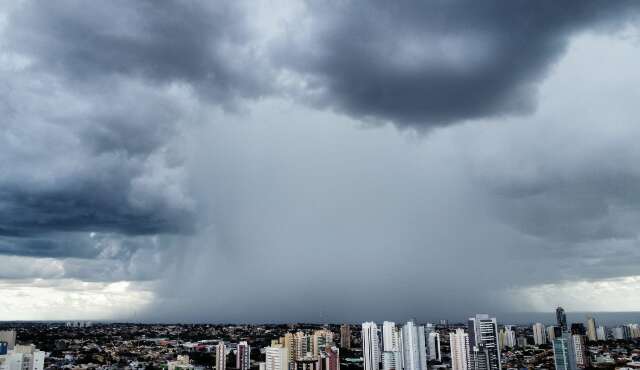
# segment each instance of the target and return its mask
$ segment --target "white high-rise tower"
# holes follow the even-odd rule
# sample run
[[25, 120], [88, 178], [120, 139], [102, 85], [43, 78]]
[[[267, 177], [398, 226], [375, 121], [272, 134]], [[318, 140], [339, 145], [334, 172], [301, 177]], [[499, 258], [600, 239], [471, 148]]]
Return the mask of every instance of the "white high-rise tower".
[[362, 325], [362, 334], [361, 332], [363, 350], [364, 366], [364, 370], [379, 370], [380, 355], [377, 325], [373, 322], [364, 322]]
[[400, 350], [398, 330], [394, 322], [384, 321], [382, 331], [383, 347], [382, 358], [383, 370], [402, 370], [402, 365], [400, 359]]
[[226, 370], [226, 347], [224, 343], [221, 339], [216, 347], [216, 370]]
[[536, 323], [532, 326], [533, 332], [534, 344], [539, 345], [546, 344], [546, 334], [544, 325], [541, 323]]
[[382, 330], [383, 344], [383, 351], [398, 351], [398, 336], [396, 326], [394, 322], [384, 321]]
[[275, 347], [271, 346], [265, 348], [265, 370], [288, 370], [289, 366], [288, 357], [288, 349], [283, 347]]
[[250, 351], [251, 351], [250, 347], [246, 341], [242, 341], [238, 343], [236, 351], [236, 369], [241, 370], [250, 370]]
[[465, 333], [463, 329], [458, 328], [456, 331], [449, 334], [450, 346], [450, 353], [451, 360], [452, 370], [469, 370], [469, 363], [468, 359], [469, 349], [469, 338], [467, 333]]
[[426, 350], [424, 326], [416, 326], [413, 321], [409, 321], [403, 326], [401, 331], [402, 347], [402, 363], [404, 370], [427, 370]]

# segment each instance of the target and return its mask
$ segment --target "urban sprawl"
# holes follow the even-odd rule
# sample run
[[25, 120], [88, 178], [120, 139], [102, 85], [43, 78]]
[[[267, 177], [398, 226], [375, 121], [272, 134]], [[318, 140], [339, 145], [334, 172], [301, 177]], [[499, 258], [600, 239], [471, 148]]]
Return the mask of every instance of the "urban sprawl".
[[134, 370], [355, 370], [479, 370], [544, 369], [553, 370], [601, 369], [622, 370], [640, 369], [640, 325], [633, 323], [610, 328], [597, 324], [595, 317], [586, 317], [586, 322], [568, 324], [565, 311], [558, 306], [555, 325], [549, 326], [539, 323], [528, 325], [503, 325], [490, 315], [478, 314], [470, 318], [466, 324], [446, 322], [419, 324], [413, 321], [398, 325], [393, 322], [332, 325], [303, 324], [253, 325], [92, 323], [88, 322], [38, 322], [0, 323], [0, 370], [88, 369], [105, 370], [123, 369]]

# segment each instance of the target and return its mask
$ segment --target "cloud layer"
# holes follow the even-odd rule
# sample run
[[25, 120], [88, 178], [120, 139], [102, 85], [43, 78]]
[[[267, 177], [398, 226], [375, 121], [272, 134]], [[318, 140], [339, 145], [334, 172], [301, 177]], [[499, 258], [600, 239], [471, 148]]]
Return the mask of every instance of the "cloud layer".
[[[254, 321], [396, 319], [466, 313], [468, 307], [492, 311], [521, 308], [526, 302], [508, 297], [514, 289], [527, 288], [538, 307], [545, 291], [562, 282], [617, 278], [637, 274], [640, 202], [634, 190], [640, 185], [635, 144], [639, 76], [633, 61], [639, 57], [636, 2], [569, 2], [561, 8], [551, 2], [478, 3], [457, 1], [283, 3], [276, 9], [263, 2], [223, 4], [196, 1], [186, 4], [115, 1], [87, 8], [74, 1], [38, 4], [27, 1], [4, 5], [0, 18], [0, 174], [0, 278], [17, 293], [14, 281], [28, 281], [35, 291], [88, 286], [84, 299], [113, 295], [124, 305], [126, 290], [137, 291], [136, 305], [149, 304], [148, 318], [162, 320]], [[371, 122], [392, 122], [368, 130]], [[109, 315], [127, 316], [109, 307]]]
[[399, 126], [432, 127], [468, 120], [518, 114], [531, 113], [536, 105], [537, 85], [553, 63], [562, 55], [572, 34], [585, 28], [620, 27], [637, 17], [637, 5], [632, 2], [605, 3], [590, 1], [571, 1], [566, 3], [515, 1], [507, 3], [494, 1], [480, 3], [465, 1], [354, 1], [348, 2], [331, 1], [309, 5], [307, 16], [289, 26], [290, 33], [279, 54], [279, 60], [299, 74], [319, 104], [330, 106], [359, 118], [367, 118], [393, 122]]

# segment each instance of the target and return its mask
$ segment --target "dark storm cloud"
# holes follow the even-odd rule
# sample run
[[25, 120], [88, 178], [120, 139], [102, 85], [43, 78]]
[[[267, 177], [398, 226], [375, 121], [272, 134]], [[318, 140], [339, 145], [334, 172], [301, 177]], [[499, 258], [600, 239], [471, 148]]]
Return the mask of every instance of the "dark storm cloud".
[[569, 36], [579, 29], [611, 25], [620, 26], [640, 8], [637, 2], [568, 1], [560, 3], [553, 1], [386, 1], [321, 2], [309, 4], [308, 17], [292, 23], [288, 40], [281, 45], [284, 51], [276, 57], [307, 83], [302, 93], [319, 104], [333, 107], [359, 118], [363, 117], [393, 122], [400, 126], [431, 127], [473, 119], [531, 112], [535, 108], [537, 85], [553, 63], [565, 51]]
[[172, 248], [183, 243], [181, 236], [134, 236], [115, 233], [85, 233], [79, 232], [71, 233], [59, 232], [44, 235], [18, 238], [0, 237], [0, 254], [5, 255], [0, 266], [0, 279], [43, 278], [53, 278], [76, 279], [89, 282], [140, 281], [156, 280], [166, 274], [173, 261]]
[[[187, 4], [119, 1], [85, 6], [76, 0], [51, 3], [24, 2], [11, 7], [2, 40], [7, 51], [26, 59], [25, 66], [4, 72], [5, 82], [1, 88], [5, 128], [2, 139], [5, 174], [0, 182], [0, 233], [14, 241], [24, 238], [24, 255], [78, 253], [72, 242], [42, 242], [51, 233], [99, 232], [138, 235], [191, 232], [198, 217], [187, 189], [176, 139], [185, 131], [184, 120], [192, 108], [186, 100], [201, 97], [207, 102], [230, 107], [238, 98], [255, 97], [268, 93], [274, 77], [259, 59], [260, 48], [253, 43], [255, 36], [247, 25], [253, 15], [242, 3], [191, 2]], [[320, 90], [320, 100], [359, 117], [390, 119], [399, 124], [437, 125], [462, 120], [531, 109], [535, 84], [553, 59], [560, 55], [572, 30], [618, 17], [631, 6], [624, 1], [613, 5], [586, 1], [569, 3], [561, 7], [549, 2], [472, 3], [462, 2], [389, 2], [309, 4], [309, 29], [289, 20], [296, 30], [288, 41], [274, 40], [273, 68], [289, 67], [310, 83], [306, 89], [312, 96]], [[4, 245], [4, 253], [18, 253], [19, 245]]]
[[[78, 174], [87, 178], [79, 177], [49, 188], [25, 188], [29, 184], [20, 183], [21, 188], [5, 186], [0, 201], [1, 206], [0, 217], [3, 221], [1, 230], [4, 235], [18, 236], [55, 231], [116, 231], [134, 235], [187, 231], [191, 228], [192, 216], [187, 208], [174, 208], [163, 199], [150, 199], [150, 203], [140, 207], [130, 197], [134, 191], [130, 178], [137, 174], [128, 171], [118, 172], [113, 168], [106, 168], [111, 171], [108, 176], [93, 172]], [[144, 198], [157, 196], [144, 194]]]
[[9, 7], [2, 35], [6, 68], [1, 70], [3, 82], [0, 86], [0, 110], [3, 115], [0, 156], [0, 237], [0, 253], [30, 256], [91, 258], [100, 253], [93, 240], [79, 237], [78, 233], [114, 233], [132, 237], [159, 234], [190, 233], [194, 231], [196, 220], [194, 204], [186, 188], [180, 144], [186, 126], [194, 120], [189, 114], [199, 109], [194, 100], [200, 97], [212, 104], [232, 107], [238, 98], [259, 96], [264, 90], [264, 84], [248, 40], [245, 15], [239, 5], [196, 1], [188, 4], [120, 1], [88, 5], [78, 1], [39, 3], [26, 1]]
[[[107, 91], [89, 93], [85, 91], [77, 92], [61, 89], [59, 85], [65, 82], [41, 73], [33, 74], [22, 71], [6, 75], [5, 102], [16, 110], [6, 115], [0, 140], [4, 148], [0, 153], [3, 175], [0, 181], [0, 229], [3, 236], [26, 237], [57, 232], [118, 232], [131, 235], [188, 232], [193, 228], [193, 214], [190, 200], [180, 188], [182, 172], [172, 153], [171, 141], [176, 134], [176, 122], [183, 114], [181, 104], [149, 88], [118, 80], [102, 87]], [[34, 88], [32, 84], [42, 84], [45, 88]], [[44, 248], [29, 248], [33, 253]], [[57, 92], [50, 96], [48, 88]]]
[[36, 59], [36, 67], [63, 74], [71, 80], [94, 84], [97, 89], [101, 78], [121, 74], [141, 77], [157, 83], [183, 82], [189, 84], [212, 100], [218, 103], [230, 103], [236, 96], [258, 96], [265, 88], [255, 57], [255, 51], [248, 42], [251, 35], [245, 26], [246, 16], [237, 2], [192, 1], [187, 3], [142, 1], [137, 2], [119, 1], [87, 5], [80, 1], [70, 0], [53, 3], [26, 2], [11, 14], [8, 30], [9, 46]]
[[[429, 314], [504, 309], [512, 303], [496, 292], [566, 279], [601, 278], [637, 273], [638, 249], [635, 227], [640, 220], [640, 200], [634, 194], [640, 184], [634, 138], [640, 136], [631, 124], [621, 131], [584, 129], [605, 126], [613, 109], [605, 102], [598, 120], [582, 126], [588, 115], [581, 106], [563, 107], [562, 126], [522, 117], [499, 126], [486, 120], [473, 125], [450, 125], [467, 120], [532, 112], [539, 84], [578, 31], [620, 26], [636, 12], [632, 2], [504, 2], [438, 1], [307, 2], [305, 13], [283, 20], [289, 33], [257, 34], [279, 22], [254, 18], [277, 10], [271, 3], [173, 2], [110, 2], [90, 4], [73, 1], [37, 3], [28, 1], [12, 4], [5, 18], [0, 16], [0, 212], [0, 279], [38, 277], [89, 281], [154, 280], [155, 305], [148, 312], [161, 320], [348, 320], [419, 317]], [[421, 128], [449, 125], [415, 141], [413, 129], [398, 133], [394, 126], [362, 131], [357, 124], [370, 119]], [[332, 108], [349, 116], [297, 105], [300, 100]], [[575, 79], [555, 87], [567, 95], [575, 96]], [[593, 63], [584, 80], [600, 67], [592, 54], [580, 61]], [[618, 101], [629, 92], [604, 91]], [[245, 102], [249, 107], [242, 115], [230, 112]], [[635, 95], [627, 113], [637, 118]], [[574, 100], [564, 97], [550, 99], [563, 105]], [[633, 68], [619, 68], [630, 78]], [[567, 145], [582, 141], [594, 146]]]
[[4, 237], [0, 238], [0, 254], [31, 257], [41, 257], [64, 258], [68, 257], [87, 258], [94, 258], [98, 256], [100, 252], [93, 243], [89, 243], [81, 238], [63, 234], [47, 234], [40, 237]]

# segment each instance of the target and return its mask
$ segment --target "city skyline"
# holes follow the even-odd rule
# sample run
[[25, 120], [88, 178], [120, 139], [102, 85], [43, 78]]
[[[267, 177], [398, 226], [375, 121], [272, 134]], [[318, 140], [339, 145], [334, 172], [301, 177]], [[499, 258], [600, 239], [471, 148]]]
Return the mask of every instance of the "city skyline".
[[[596, 318], [587, 316], [587, 324], [572, 322], [568, 327], [564, 315], [558, 315], [555, 323], [549, 327], [537, 322], [529, 326], [500, 324], [494, 315], [478, 313], [468, 318], [467, 324], [445, 322], [421, 324], [411, 320], [398, 324], [385, 320], [381, 327], [372, 321], [354, 325], [342, 324], [323, 325], [311, 324], [262, 325], [196, 324], [184, 325], [71, 322], [63, 323], [0, 323], [0, 370], [37, 370], [67, 368], [73, 365], [104, 370], [118, 368], [185, 370], [414, 370], [498, 370], [528, 367], [559, 370], [617, 369], [616, 364], [624, 364], [632, 369], [640, 365], [640, 323], [631, 323], [611, 328], [597, 327], [596, 331], [606, 333], [601, 337], [591, 338], [588, 327]], [[431, 340], [443, 336], [444, 342]], [[565, 312], [559, 306], [557, 312]]]
[[[85, 5], [77, 0], [44, 1], [0, 1], [0, 320], [83, 320], [115, 322], [334, 322], [463, 320], [483, 311], [512, 323], [528, 317], [545, 324], [554, 306], [595, 315], [597, 321], [587, 328], [592, 339], [609, 320], [640, 308], [640, 169], [640, 124], [640, 68], [640, 3], [636, 1], [502, 1], [342, 0], [134, 1], [116, 0]], [[327, 353], [327, 366], [334, 362], [334, 353]]]
[[[422, 344], [428, 360], [434, 354], [431, 348], [437, 344], [431, 342], [439, 339], [439, 335], [434, 326], [450, 328], [464, 327], [474, 327], [476, 321], [489, 320], [494, 329], [498, 326], [502, 328], [494, 337], [515, 345], [514, 327], [531, 327], [531, 341], [536, 345], [551, 344], [556, 335], [552, 329], [556, 328], [561, 333], [578, 331], [589, 341], [600, 340], [606, 336], [606, 331], [612, 331], [610, 335], [631, 335], [627, 332], [615, 333], [615, 329], [630, 325], [640, 318], [640, 311], [626, 312], [568, 312], [559, 306], [552, 312], [528, 313], [518, 313], [521, 318], [515, 319], [510, 315], [479, 314], [459, 320], [439, 319], [427, 319], [417, 320], [413, 318], [398, 321], [378, 320], [362, 322], [373, 333], [377, 333], [375, 338], [381, 365], [384, 352], [399, 352], [405, 350], [407, 338], [425, 338]], [[161, 322], [93, 320], [80, 319], [78, 320], [0, 320], [0, 324], [23, 323], [63, 324], [68, 327], [90, 327], [94, 325], [105, 325], [122, 323], [148, 325], [183, 325], [187, 324], [200, 325], [234, 325], [249, 326], [272, 325], [308, 325], [322, 327], [329, 325], [338, 326], [338, 342], [341, 348], [349, 348], [352, 344], [347, 338], [351, 338], [353, 327], [361, 325], [361, 321], [347, 322], [295, 322], [289, 321], [273, 322]], [[319, 345], [334, 341], [333, 333], [329, 336], [319, 330], [304, 347], [317, 349]], [[15, 342], [15, 336], [13, 339], [2, 336], [8, 334], [0, 331], [0, 341]], [[411, 331], [418, 331], [423, 334], [403, 336], [402, 329]], [[300, 340], [292, 337], [282, 338], [286, 342]], [[545, 315], [546, 319], [542, 320], [537, 315]], [[438, 336], [432, 338], [432, 333]], [[233, 361], [240, 361], [237, 357]]]

